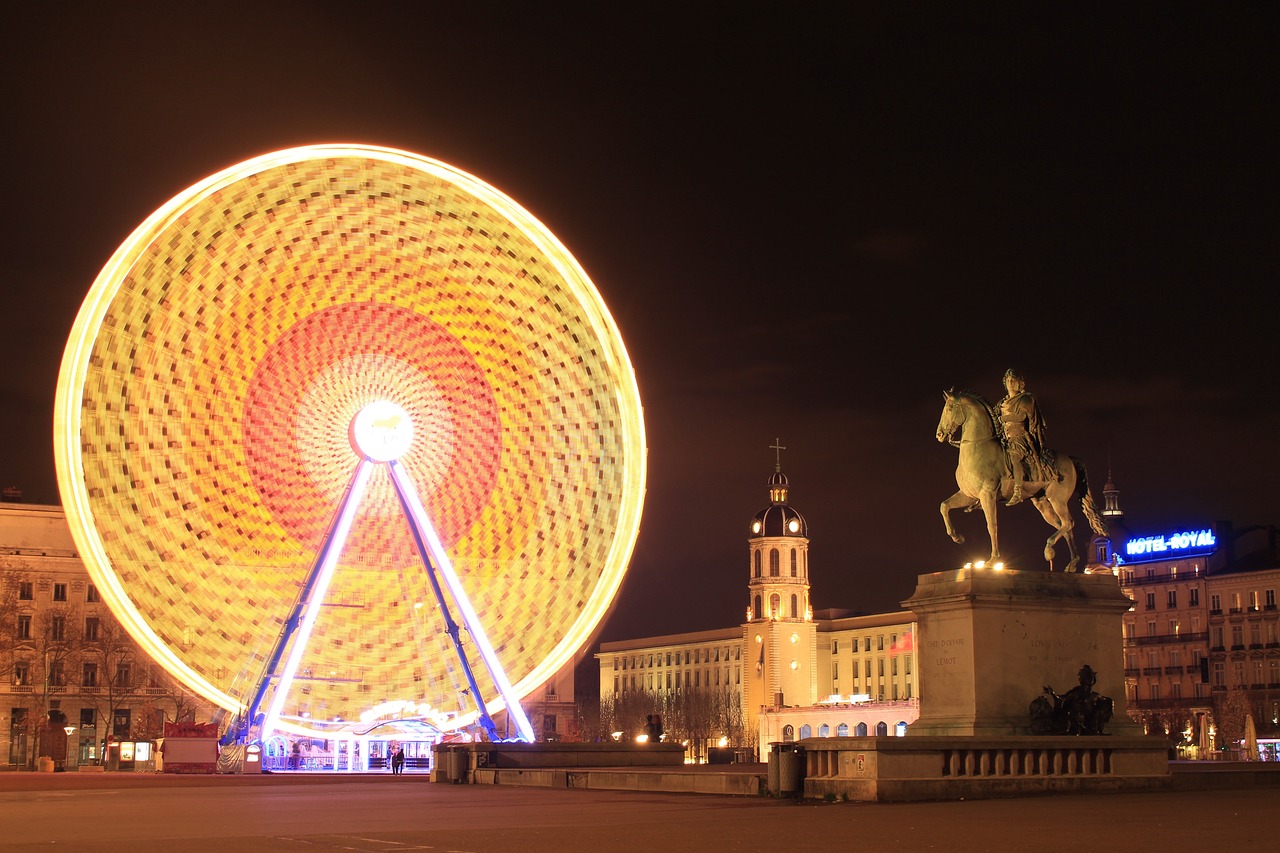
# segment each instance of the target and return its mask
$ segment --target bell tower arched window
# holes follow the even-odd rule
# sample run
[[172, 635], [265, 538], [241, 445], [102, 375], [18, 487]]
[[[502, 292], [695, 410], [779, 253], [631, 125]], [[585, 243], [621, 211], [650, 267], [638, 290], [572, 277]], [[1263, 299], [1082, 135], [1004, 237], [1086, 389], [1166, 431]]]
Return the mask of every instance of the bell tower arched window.
[[754, 599], [754, 604], [753, 615], [757, 618], [763, 618], [764, 615], [761, 609], [761, 595], [756, 595]]
[[780, 575], [780, 557], [778, 549], [774, 548], [770, 550], [769, 569], [770, 576], [775, 577]]
[[754, 554], [754, 577], [761, 577], [761, 553], [758, 549]]
[[770, 598], [770, 617], [776, 619], [781, 616], [781, 604], [780, 595], [774, 593]]
[[797, 550], [793, 547], [790, 551], [790, 573], [791, 577], [797, 577], [798, 566], [797, 561]]
[[797, 595], [791, 595], [790, 608], [790, 616], [793, 618], [798, 618], [798, 602]]

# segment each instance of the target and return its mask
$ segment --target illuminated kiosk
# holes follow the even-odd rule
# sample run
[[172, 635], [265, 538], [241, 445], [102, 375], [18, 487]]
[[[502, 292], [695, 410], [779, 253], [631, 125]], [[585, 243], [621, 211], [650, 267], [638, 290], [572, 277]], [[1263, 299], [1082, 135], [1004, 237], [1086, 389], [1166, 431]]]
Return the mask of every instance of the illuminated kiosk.
[[[517, 703], [571, 661], [611, 606], [635, 542], [644, 491], [644, 430], [637, 385], [620, 335], [592, 282], [547, 228], [500, 191], [458, 169], [408, 152], [363, 145], [319, 145], [276, 152], [235, 165], [181, 192], [139, 226], [108, 261], [81, 307], [62, 362], [55, 414], [55, 454], [66, 519], [88, 571], [114, 613], [147, 653], [194, 691], [240, 718], [229, 731], [327, 738], [377, 708], [400, 708], [445, 732], [460, 733], [505, 711], [523, 740], [535, 735]], [[485, 665], [473, 671], [463, 646], [469, 642]]]

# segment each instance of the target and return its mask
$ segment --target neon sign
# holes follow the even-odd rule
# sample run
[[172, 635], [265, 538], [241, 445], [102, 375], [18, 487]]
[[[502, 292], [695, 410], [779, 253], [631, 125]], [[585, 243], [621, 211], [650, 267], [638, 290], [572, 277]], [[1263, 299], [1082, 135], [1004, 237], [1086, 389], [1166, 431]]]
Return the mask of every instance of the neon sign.
[[1212, 529], [1204, 529], [1177, 532], [1167, 536], [1150, 536], [1130, 539], [1125, 543], [1124, 552], [1128, 562], [1141, 562], [1212, 554], [1216, 549], [1216, 538]]

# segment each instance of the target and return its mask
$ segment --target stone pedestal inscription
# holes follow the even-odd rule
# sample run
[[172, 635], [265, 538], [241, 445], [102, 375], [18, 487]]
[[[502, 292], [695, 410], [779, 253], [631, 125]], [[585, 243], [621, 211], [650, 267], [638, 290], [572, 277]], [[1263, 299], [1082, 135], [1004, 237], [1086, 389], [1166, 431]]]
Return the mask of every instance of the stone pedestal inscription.
[[1046, 685], [1062, 693], [1077, 683], [1079, 668], [1088, 663], [1098, 674], [1097, 692], [1115, 699], [1115, 713], [1108, 731], [1118, 735], [1141, 733], [1127, 717], [1123, 677], [1122, 618], [1132, 605], [1112, 576], [964, 569], [919, 576], [915, 593], [902, 605], [916, 613], [921, 715], [908, 729], [908, 735], [1024, 735], [1029, 733], [1028, 707]]

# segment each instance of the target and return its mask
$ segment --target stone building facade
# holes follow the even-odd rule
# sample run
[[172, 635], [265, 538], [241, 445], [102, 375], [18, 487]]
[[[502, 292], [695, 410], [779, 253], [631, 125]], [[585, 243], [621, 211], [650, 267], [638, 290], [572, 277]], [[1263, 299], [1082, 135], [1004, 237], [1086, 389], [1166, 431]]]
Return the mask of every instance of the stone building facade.
[[165, 720], [209, 720], [215, 709], [187, 691], [136, 647], [102, 600], [77, 553], [61, 507], [0, 502], [0, 712], [0, 768], [35, 768], [40, 756], [50, 756], [62, 767], [119, 765], [119, 752], [113, 753], [111, 745], [160, 738]]

